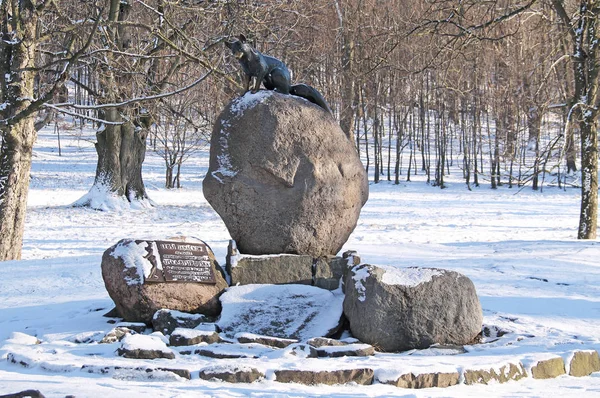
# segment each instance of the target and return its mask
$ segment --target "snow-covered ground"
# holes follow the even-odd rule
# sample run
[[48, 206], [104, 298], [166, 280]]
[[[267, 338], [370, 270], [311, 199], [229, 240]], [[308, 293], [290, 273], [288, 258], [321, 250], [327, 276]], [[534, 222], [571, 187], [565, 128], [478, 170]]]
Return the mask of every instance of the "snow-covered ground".
[[[101, 212], [68, 206], [86, 193], [93, 183], [96, 159], [92, 142], [62, 134], [62, 156], [58, 156], [56, 138], [51, 129], [43, 131], [35, 147], [22, 260], [0, 263], [0, 394], [38, 388], [48, 397], [63, 397], [69, 393], [78, 397], [149, 397], [336, 396], [340, 397], [403, 396], [600, 396], [600, 372], [584, 378], [564, 376], [549, 380], [526, 379], [495, 385], [460, 385], [444, 389], [406, 390], [386, 385], [318, 387], [285, 384], [267, 380], [247, 385], [212, 382], [199, 379], [185, 380], [171, 376], [148, 378], [141, 372], [115, 371], [107, 373], [81, 371], [82, 364], [98, 370], [104, 366], [131, 367], [131, 363], [197, 370], [210, 364], [232, 362], [195, 356], [143, 361], [116, 357], [116, 344], [75, 343], [104, 333], [113, 328], [102, 315], [114, 306], [105, 291], [100, 271], [101, 253], [122, 238], [161, 239], [178, 235], [195, 236], [207, 242], [223, 264], [229, 235], [223, 223], [202, 196], [201, 183], [208, 165], [208, 152], [201, 152], [184, 164], [181, 190], [162, 189], [164, 172], [160, 158], [149, 152], [144, 167], [144, 179], [155, 208], [131, 211]], [[413, 175], [412, 182], [395, 185], [385, 182], [370, 186], [370, 198], [363, 209], [359, 223], [343, 250], [358, 250], [364, 263], [400, 266], [423, 266], [448, 268], [462, 273], [474, 280], [484, 311], [484, 323], [510, 332], [496, 342], [469, 347], [468, 353], [455, 356], [387, 354], [366, 358], [301, 359], [271, 352], [256, 360], [233, 360], [236, 364], [258, 366], [263, 369], [370, 367], [387, 374], [478, 367], [496, 367], [515, 359], [527, 364], [551, 355], [567, 357], [575, 350], [600, 349], [600, 246], [597, 241], [575, 240], [579, 208], [579, 190], [544, 187], [544, 193], [502, 187], [494, 192], [486, 184], [469, 192], [458, 174], [447, 178], [448, 188], [443, 190], [429, 186]], [[7, 354], [30, 365], [26, 367], [7, 362]], [[32, 346], [29, 338], [14, 331], [38, 338], [42, 344]]]

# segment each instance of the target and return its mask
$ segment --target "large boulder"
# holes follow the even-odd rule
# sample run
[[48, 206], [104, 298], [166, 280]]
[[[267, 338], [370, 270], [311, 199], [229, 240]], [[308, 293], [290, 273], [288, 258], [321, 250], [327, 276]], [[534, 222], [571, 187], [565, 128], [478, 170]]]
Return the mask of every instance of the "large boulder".
[[[212, 251], [207, 246], [208, 256], [215, 279], [215, 284], [192, 282], [148, 282], [153, 265], [148, 256], [148, 249], [154, 241], [144, 241], [128, 239], [123, 239], [103, 253], [101, 268], [106, 289], [116, 306], [118, 312], [126, 321], [151, 323], [154, 315], [159, 309], [170, 309], [190, 313], [204, 314], [210, 316], [216, 316], [220, 315], [221, 305], [218, 297], [228, 286]], [[204, 243], [192, 238], [184, 238], [182, 242], [197, 243]]]
[[346, 275], [345, 288], [344, 313], [348, 319], [353, 336], [366, 343], [372, 344], [382, 351], [391, 352], [426, 348], [436, 343], [444, 345], [451, 344], [461, 345], [470, 343], [481, 332], [483, 316], [481, 306], [473, 284], [469, 278], [454, 271], [432, 268], [377, 266], [364, 264], [356, 266]]
[[215, 124], [211, 140], [210, 163], [208, 172], [203, 182], [204, 195], [223, 220], [242, 253], [255, 255], [287, 253], [292, 254], [308, 254], [314, 257], [337, 254], [355, 227], [362, 207], [368, 198], [368, 183], [366, 174], [352, 142], [347, 138], [331, 115], [319, 107], [301, 98], [269, 91], [260, 91], [256, 94], [248, 93], [232, 101], [224, 110]]

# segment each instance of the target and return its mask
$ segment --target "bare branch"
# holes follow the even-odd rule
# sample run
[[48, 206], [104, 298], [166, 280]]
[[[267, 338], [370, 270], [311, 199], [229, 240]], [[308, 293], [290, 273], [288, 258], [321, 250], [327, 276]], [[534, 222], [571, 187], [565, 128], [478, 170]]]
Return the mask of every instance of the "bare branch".
[[116, 108], [138, 103], [160, 99], [182, 93], [194, 87], [203, 81], [215, 71], [211, 69], [204, 75], [190, 84], [177, 90], [166, 93], [142, 97], [133, 98], [122, 102], [105, 104], [93, 105], [81, 105], [70, 102], [66, 103], [48, 104], [46, 105], [56, 108], [88, 109], [93, 109], [95, 110], [111, 108]]

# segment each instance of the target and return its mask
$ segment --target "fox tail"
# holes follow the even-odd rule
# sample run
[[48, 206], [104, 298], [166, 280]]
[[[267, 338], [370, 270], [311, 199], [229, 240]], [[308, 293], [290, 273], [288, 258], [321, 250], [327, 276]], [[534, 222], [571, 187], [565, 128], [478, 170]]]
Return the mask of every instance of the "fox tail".
[[333, 114], [327, 102], [321, 94], [314, 88], [306, 84], [299, 83], [301, 84], [295, 84], [290, 87], [290, 94], [304, 98], [313, 103], [319, 106], [328, 112], [328, 113]]

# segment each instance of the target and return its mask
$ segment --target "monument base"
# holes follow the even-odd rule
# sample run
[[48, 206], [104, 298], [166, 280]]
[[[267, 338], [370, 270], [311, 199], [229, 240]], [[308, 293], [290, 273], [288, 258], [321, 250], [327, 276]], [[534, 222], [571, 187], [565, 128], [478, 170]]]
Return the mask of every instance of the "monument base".
[[315, 258], [309, 255], [280, 254], [264, 255], [248, 255], [239, 253], [235, 241], [230, 239], [226, 261], [226, 268], [231, 278], [231, 285], [264, 284], [301, 284], [310, 285], [329, 290], [334, 290], [340, 287], [340, 280], [344, 280], [347, 270], [360, 263], [360, 258], [355, 250], [344, 252], [342, 257], [332, 255]]

